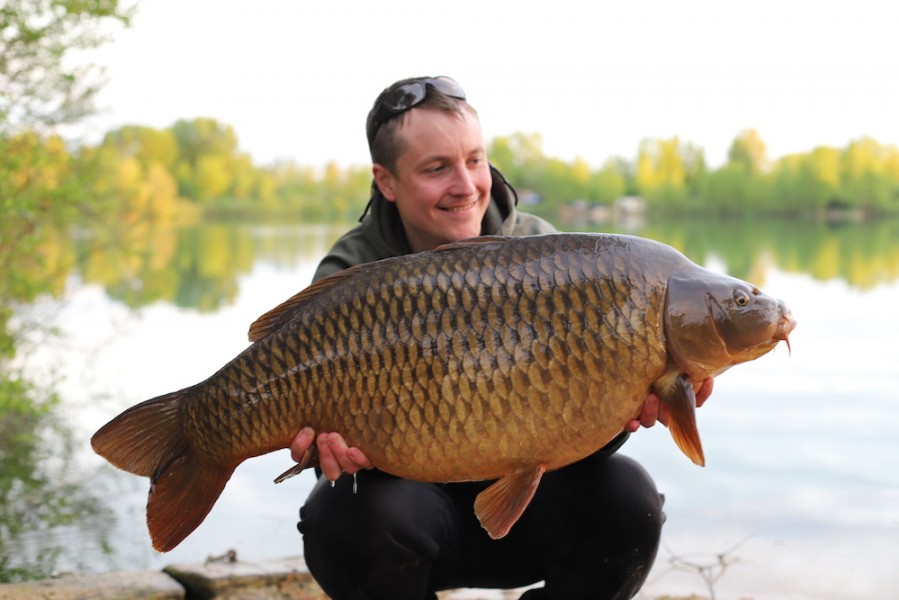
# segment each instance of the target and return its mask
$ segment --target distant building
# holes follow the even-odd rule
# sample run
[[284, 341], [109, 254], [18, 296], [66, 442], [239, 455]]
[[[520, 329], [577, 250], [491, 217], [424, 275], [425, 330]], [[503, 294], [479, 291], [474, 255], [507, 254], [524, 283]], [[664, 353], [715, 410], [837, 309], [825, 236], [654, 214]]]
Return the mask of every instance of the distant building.
[[636, 196], [624, 196], [617, 199], [613, 202], [613, 210], [623, 215], [639, 215], [645, 213], [646, 209], [646, 201], [642, 197]]

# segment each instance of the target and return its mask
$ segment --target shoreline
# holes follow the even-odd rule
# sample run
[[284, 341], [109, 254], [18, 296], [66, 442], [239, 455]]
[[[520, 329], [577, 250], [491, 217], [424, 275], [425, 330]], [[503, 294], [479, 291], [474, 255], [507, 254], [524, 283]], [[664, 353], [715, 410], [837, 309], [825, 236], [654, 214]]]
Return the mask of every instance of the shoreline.
[[[0, 600], [18, 600], [22, 598], [45, 598], [55, 600], [189, 600], [196, 599], [261, 600], [329, 600], [310, 573], [302, 555], [278, 560], [250, 561], [239, 560], [232, 552], [221, 557], [201, 563], [168, 565], [159, 571], [134, 571], [88, 574], [66, 574], [55, 578], [15, 583], [0, 584]], [[502, 600], [518, 598], [523, 591], [481, 590], [466, 589], [438, 592], [438, 600]]]
[[[89, 574], [67, 574], [55, 578], [15, 583], [0, 584], [0, 600], [19, 600], [23, 598], [42, 598], [56, 600], [190, 600], [198, 599], [257, 600], [329, 600], [310, 573], [302, 555], [278, 560], [244, 561], [230, 553], [218, 559], [208, 560], [203, 563], [169, 565], [158, 571], [129, 571]], [[511, 590], [487, 590], [467, 588], [438, 592], [438, 600], [517, 600], [526, 588]], [[700, 596], [665, 596], [658, 600], [706, 600]]]

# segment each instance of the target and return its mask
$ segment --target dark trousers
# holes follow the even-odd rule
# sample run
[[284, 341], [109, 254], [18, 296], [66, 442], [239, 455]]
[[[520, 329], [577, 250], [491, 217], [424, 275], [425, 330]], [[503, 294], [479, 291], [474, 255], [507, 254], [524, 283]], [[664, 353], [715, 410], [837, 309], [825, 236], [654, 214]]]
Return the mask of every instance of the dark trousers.
[[662, 499], [649, 475], [636, 461], [618, 454], [601, 454], [544, 475], [531, 504], [506, 537], [492, 541], [478, 523], [473, 510], [474, 498], [489, 482], [445, 484], [422, 483], [396, 478], [378, 471], [364, 471], [357, 475], [357, 491], [353, 492], [353, 477], [345, 475], [333, 486], [321, 477], [300, 512], [301, 520], [298, 527], [303, 536], [306, 562], [322, 589], [334, 600], [436, 600], [436, 591], [458, 587], [513, 588], [544, 581], [544, 587], [527, 591], [521, 598], [529, 600], [630, 599], [642, 586], [654, 561], [664, 520]]

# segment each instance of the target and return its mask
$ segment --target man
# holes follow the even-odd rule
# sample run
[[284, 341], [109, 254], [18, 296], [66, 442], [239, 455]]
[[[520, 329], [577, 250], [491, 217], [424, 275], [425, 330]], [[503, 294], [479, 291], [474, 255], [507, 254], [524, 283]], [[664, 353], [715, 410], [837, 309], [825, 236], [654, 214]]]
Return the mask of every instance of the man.
[[[473, 511], [474, 497], [491, 482], [439, 484], [408, 481], [376, 471], [359, 448], [349, 448], [338, 433], [300, 430], [290, 448], [297, 461], [316, 443], [322, 475], [300, 512], [306, 560], [317, 581], [334, 600], [434, 600], [438, 590], [460, 587], [514, 588], [544, 581], [544, 587], [524, 592], [524, 599], [632, 598], [642, 585], [655, 558], [664, 516], [661, 497], [648, 473], [634, 461], [615, 452], [628, 436], [626, 432], [595, 454], [565, 468], [545, 474], [530, 505], [506, 537], [493, 541], [479, 525]], [[484, 234], [527, 235], [555, 231], [546, 221], [517, 211], [515, 191], [488, 162], [479, 121], [458, 83], [446, 77], [406, 79], [382, 91], [367, 118], [367, 132], [373, 165], [372, 197], [360, 224], [337, 242], [315, 273], [315, 280], [355, 264], [431, 249], [441, 244]], [[656, 395], [649, 395], [640, 419], [626, 425], [629, 432], [667, 419]], [[699, 405], [711, 394], [711, 380], [705, 381], [697, 393]]]

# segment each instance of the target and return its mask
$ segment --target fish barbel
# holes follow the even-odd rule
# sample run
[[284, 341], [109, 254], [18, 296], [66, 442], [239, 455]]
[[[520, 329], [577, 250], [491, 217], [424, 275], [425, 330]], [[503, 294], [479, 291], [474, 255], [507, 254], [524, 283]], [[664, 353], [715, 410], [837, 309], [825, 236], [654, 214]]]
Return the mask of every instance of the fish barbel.
[[151, 478], [147, 521], [154, 548], [165, 552], [175, 547], [203, 521], [238, 464], [251, 457], [287, 447], [301, 427], [340, 433], [349, 445], [359, 447], [378, 469], [409, 479], [440, 482], [498, 479], [475, 501], [475, 513], [493, 538], [504, 536], [528, 505], [543, 473], [577, 461], [601, 448], [639, 415], [649, 391], [655, 391], [670, 412], [670, 433], [683, 452], [697, 464], [705, 464], [696, 422], [693, 383], [763, 355], [787, 338], [795, 323], [785, 303], [765, 295], [751, 284], [702, 268], [671, 247], [646, 239], [620, 235], [560, 233], [518, 238], [483, 237], [450, 244], [433, 250], [353, 267], [317, 282], [258, 319], [249, 329], [250, 345], [212, 376], [197, 385], [135, 405], [102, 427], [91, 439], [94, 450], [120, 469]]

